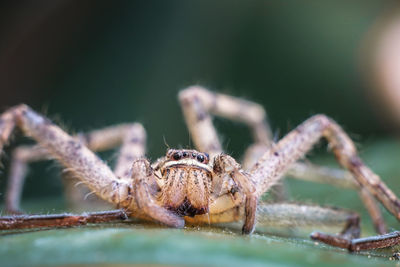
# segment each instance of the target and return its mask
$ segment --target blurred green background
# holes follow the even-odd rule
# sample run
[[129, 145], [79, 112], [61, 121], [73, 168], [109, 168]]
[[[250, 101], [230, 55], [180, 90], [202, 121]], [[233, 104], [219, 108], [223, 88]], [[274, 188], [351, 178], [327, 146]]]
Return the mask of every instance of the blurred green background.
[[[165, 152], [164, 138], [171, 147], [190, 147], [190, 141], [177, 100], [177, 92], [189, 85], [200, 84], [213, 90], [249, 99], [261, 104], [266, 108], [275, 133], [279, 137], [313, 114], [324, 113], [337, 120], [362, 147], [393, 134], [392, 129], [380, 112], [370, 93], [368, 79], [362, 74], [364, 58], [363, 50], [368, 33], [379, 18], [398, 7], [397, 1], [360, 0], [356, 1], [138, 1], [60, 1], [37, 1], [1, 2], [0, 7], [0, 105], [1, 109], [23, 102], [46, 114], [71, 132], [84, 131], [122, 122], [138, 121], [144, 124], [148, 132], [148, 155], [154, 160]], [[59, 171], [47, 163], [33, 164], [24, 193], [26, 199], [42, 196], [54, 196], [61, 194], [61, 182], [52, 177]], [[244, 126], [221, 120], [216, 120], [226, 150], [238, 159], [250, 141], [249, 131]], [[4, 192], [5, 180], [2, 176], [1, 185]], [[112, 159], [114, 154], [106, 154], [106, 159]], [[3, 160], [6, 166], [9, 162], [7, 157]]]

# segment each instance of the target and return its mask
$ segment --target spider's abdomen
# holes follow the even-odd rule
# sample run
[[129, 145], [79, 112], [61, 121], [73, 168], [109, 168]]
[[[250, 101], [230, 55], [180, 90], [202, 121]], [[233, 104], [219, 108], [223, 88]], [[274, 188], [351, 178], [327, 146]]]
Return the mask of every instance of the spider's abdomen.
[[208, 213], [211, 181], [211, 172], [208, 170], [197, 166], [179, 165], [173, 165], [164, 169], [163, 172], [164, 185], [161, 192], [161, 201], [166, 208], [173, 211], [182, 216], [190, 216], [192, 217], [196, 215]]

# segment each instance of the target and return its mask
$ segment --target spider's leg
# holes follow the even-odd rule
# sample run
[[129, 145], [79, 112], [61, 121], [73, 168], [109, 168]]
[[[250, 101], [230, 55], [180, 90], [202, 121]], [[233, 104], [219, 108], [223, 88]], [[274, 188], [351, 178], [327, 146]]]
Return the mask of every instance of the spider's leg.
[[339, 236], [351, 238], [358, 238], [360, 235], [360, 219], [358, 214], [354, 212], [336, 208], [323, 207], [315, 205], [311, 205], [292, 203], [261, 203], [257, 210], [257, 217], [258, 227], [274, 227], [272, 226], [281, 227], [316, 227], [343, 228]]
[[[244, 123], [249, 126], [252, 132], [255, 143], [259, 143], [267, 145], [271, 144], [271, 132], [267, 123], [265, 110], [259, 105], [255, 103], [238, 98], [232, 97], [227, 95], [214, 93], [198, 86], [192, 86], [180, 92], [179, 97], [187, 125], [190, 133], [196, 146], [199, 150], [212, 154], [217, 154], [223, 151], [219, 142], [217, 134], [211, 120], [210, 113], [215, 115]], [[205, 136], [203, 133], [207, 133]]]
[[262, 157], [255, 165], [251, 171], [253, 181], [257, 184], [257, 195], [260, 196], [270, 188], [273, 184], [277, 182], [288, 169], [290, 165], [305, 155], [321, 137], [325, 137], [340, 164], [351, 172], [356, 182], [360, 187], [364, 188], [385, 206], [385, 208], [400, 221], [400, 202], [394, 193], [382, 182], [380, 178], [365, 165], [358, 156], [353, 142], [335, 122], [323, 115], [317, 115], [310, 118], [287, 135], [267, 152]]
[[290, 177], [303, 180], [333, 185], [340, 188], [345, 188], [357, 190], [359, 195], [371, 218], [374, 225], [375, 229], [378, 234], [383, 234], [387, 233], [387, 228], [381, 212], [377, 203], [373, 197], [366, 188], [360, 187], [353, 177], [353, 176], [350, 172], [343, 170], [324, 167], [296, 162], [294, 163], [286, 174]]
[[114, 171], [115, 175], [121, 179], [130, 178], [132, 175], [132, 164], [134, 160], [141, 158], [145, 156], [146, 144], [146, 133], [144, 128], [140, 123], [135, 123], [126, 131], [123, 138], [122, 145], [120, 149], [118, 159]]
[[222, 146], [216, 131], [213, 125], [211, 117], [206, 104], [213, 100], [213, 98], [202, 97], [204, 93], [208, 93], [208, 91], [191, 87], [180, 92], [179, 94], [179, 98], [184, 117], [190, 134], [195, 146], [199, 151], [208, 153], [212, 157], [223, 152]]
[[28, 167], [28, 162], [38, 161], [43, 159], [47, 157], [48, 155], [44, 149], [37, 145], [33, 146], [22, 146], [18, 147], [12, 152], [10, 169], [8, 178], [7, 182], [7, 186], [5, 194], [5, 208], [8, 213], [16, 214], [20, 213], [20, 201], [22, 193], [23, 186]]
[[[271, 145], [267, 145], [263, 143], [254, 143], [249, 146], [246, 150], [244, 156], [242, 165], [243, 169], [247, 170], [251, 169], [254, 165], [262, 156], [266, 151], [268, 151]], [[282, 202], [287, 201], [288, 197], [288, 193], [284, 184], [283, 181], [280, 181], [271, 188], [269, 192], [270, 199], [275, 202]], [[302, 163], [296, 163], [303, 166], [307, 169], [306, 165]], [[290, 172], [293, 169], [289, 169]], [[294, 174], [297, 176], [297, 173]]]
[[341, 169], [337, 169], [320, 166], [309, 163], [304, 163], [294, 162], [288, 171], [285, 175], [292, 178], [305, 181], [320, 183], [332, 185], [339, 188], [343, 188], [357, 190], [360, 188], [354, 179], [351, 173], [345, 170]]
[[359, 195], [372, 220], [375, 230], [378, 234], [382, 235], [387, 233], [387, 227], [380, 209], [377, 202], [367, 188], [363, 187], [361, 187], [359, 191]]
[[89, 223], [102, 223], [116, 221], [122, 221], [127, 219], [130, 214], [123, 210], [113, 210], [111, 211], [95, 212], [85, 213], [78, 215], [71, 214], [67, 213], [63, 214], [39, 215], [17, 215], [0, 217], [0, 230], [13, 230], [20, 229], [58, 227], [70, 227], [74, 226], [85, 225]]
[[[11, 164], [6, 191], [6, 210], [11, 213], [20, 213], [20, 201], [28, 164], [36, 161], [47, 160], [51, 158], [50, 154], [44, 148], [39, 145], [32, 146], [21, 146], [16, 148], [12, 154]], [[141, 128], [141, 124], [134, 123], [132, 124], [121, 124], [108, 127], [73, 136], [77, 140], [79, 140], [93, 152], [108, 150], [120, 145], [129, 133], [135, 129]], [[70, 182], [66, 184], [67, 190], [67, 198], [72, 201], [74, 199], [82, 200], [83, 195], [87, 194], [86, 189], [78, 191], [79, 192], [78, 197], [73, 197], [75, 194], [68, 193], [68, 187], [72, 187], [72, 191], [77, 192], [74, 184], [76, 184], [75, 180], [67, 180]], [[133, 160], [129, 163], [131, 164]]]
[[[145, 151], [146, 133], [144, 127], [139, 123], [131, 123], [127, 124], [120, 124], [96, 130], [91, 131], [87, 133], [82, 133], [78, 134], [79, 139], [83, 141], [93, 151], [102, 151], [111, 149], [117, 146], [121, 146], [119, 150], [118, 157], [114, 169], [114, 173], [118, 179], [124, 179], [129, 181], [131, 177], [130, 169], [134, 160], [140, 157], [144, 157]], [[75, 178], [67, 172], [62, 172], [63, 178], [64, 187], [66, 197], [70, 206], [77, 210], [81, 210], [83, 211], [94, 208], [101, 210], [112, 208], [107, 204], [96, 197], [96, 195], [92, 195], [86, 186], [77, 186], [79, 180]], [[85, 199], [88, 195], [92, 196], [83, 203], [81, 199]]]
[[369, 250], [374, 249], [391, 247], [400, 244], [400, 231], [396, 231], [387, 234], [369, 237], [352, 239], [346, 238], [340, 236], [332, 235], [317, 232], [311, 233], [311, 238], [329, 245], [333, 246], [347, 249], [352, 252], [353, 251]]
[[223, 176], [228, 175], [232, 178], [237, 185], [241, 188], [245, 195], [245, 205], [244, 224], [242, 230], [243, 233], [250, 234], [254, 230], [257, 205], [258, 196], [256, 194], [256, 190], [255, 185], [247, 173], [242, 170], [240, 165], [231, 157], [225, 154], [221, 154], [216, 156], [214, 160], [214, 174], [220, 177], [221, 180], [223, 180]]

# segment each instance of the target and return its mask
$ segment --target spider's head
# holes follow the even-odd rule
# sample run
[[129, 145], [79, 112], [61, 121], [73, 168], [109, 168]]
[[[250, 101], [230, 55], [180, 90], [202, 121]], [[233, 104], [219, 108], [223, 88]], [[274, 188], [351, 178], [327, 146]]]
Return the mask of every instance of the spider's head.
[[202, 153], [195, 150], [191, 150], [183, 149], [179, 150], [175, 149], [168, 149], [165, 160], [160, 167], [162, 183], [160, 197], [163, 204], [166, 208], [173, 211], [182, 216], [192, 216], [208, 213], [212, 173], [212, 169], [209, 163], [209, 157], [207, 153]]

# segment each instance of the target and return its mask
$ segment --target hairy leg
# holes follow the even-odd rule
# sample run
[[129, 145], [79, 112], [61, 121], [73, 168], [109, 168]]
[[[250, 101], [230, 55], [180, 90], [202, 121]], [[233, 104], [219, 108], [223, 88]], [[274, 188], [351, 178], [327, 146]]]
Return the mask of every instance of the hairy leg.
[[[104, 150], [113, 148], [117, 145], [121, 145], [115, 168], [114, 169], [114, 173], [118, 179], [131, 180], [132, 169], [132, 162], [137, 159], [145, 157], [146, 143], [146, 133], [144, 127], [139, 123], [133, 123], [131, 124], [122, 124], [105, 128], [98, 130], [92, 131], [86, 134], [79, 134], [80, 140], [89, 141], [94, 148]], [[86, 186], [77, 186], [79, 179], [75, 178], [67, 172], [63, 172], [64, 191], [70, 206], [78, 210], [84, 211], [94, 209], [104, 210], [114, 208], [102, 201], [92, 194]], [[82, 203], [82, 199], [86, 199], [85, 203]], [[90, 199], [85, 198], [90, 195]]]
[[145, 130], [141, 124], [135, 123], [128, 128], [124, 134], [121, 148], [119, 152], [119, 155], [114, 172], [116, 176], [122, 179], [126, 178], [130, 178], [132, 175], [132, 161], [136, 160], [145, 156], [146, 146], [146, 134]]
[[[121, 176], [124, 163], [123, 160], [128, 158], [132, 154], [135, 156], [143, 156], [145, 137], [145, 132], [142, 126], [137, 123], [132, 124], [122, 124], [91, 131], [90, 132], [73, 136], [73, 138], [85, 145], [92, 151], [96, 152], [108, 150], [120, 145], [123, 143], [126, 148], [120, 150], [125, 151], [132, 148], [132, 152], [123, 152], [118, 161], [116, 170], [121, 170], [116, 172], [117, 177]], [[20, 201], [25, 177], [27, 170], [27, 165], [32, 162], [51, 159], [51, 155], [44, 148], [38, 145], [32, 146], [22, 146], [18, 147], [13, 151], [6, 192], [6, 210], [11, 213], [18, 213], [20, 208]], [[132, 146], [131, 142], [136, 137], [138, 141], [137, 144]], [[73, 196], [67, 194], [67, 198], [73, 198]], [[133, 158], [129, 164], [130, 169]], [[85, 196], [87, 190], [82, 190], [85, 194]], [[84, 197], [79, 195], [80, 200]], [[70, 186], [69, 182], [66, 186]]]
[[255, 143], [261, 143], [267, 145], [271, 143], [271, 133], [266, 118], [266, 114], [264, 110], [260, 105], [241, 99], [222, 94], [217, 94], [198, 86], [193, 86], [184, 90], [179, 93], [179, 98], [187, 126], [196, 147], [199, 151], [207, 152], [211, 155], [215, 155], [222, 152], [222, 147], [215, 129], [212, 122], [211, 114], [219, 116], [244, 123], [249, 126], [252, 132]]

